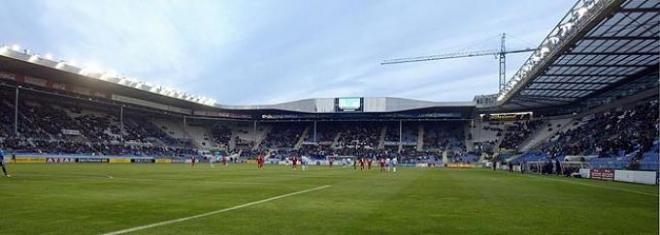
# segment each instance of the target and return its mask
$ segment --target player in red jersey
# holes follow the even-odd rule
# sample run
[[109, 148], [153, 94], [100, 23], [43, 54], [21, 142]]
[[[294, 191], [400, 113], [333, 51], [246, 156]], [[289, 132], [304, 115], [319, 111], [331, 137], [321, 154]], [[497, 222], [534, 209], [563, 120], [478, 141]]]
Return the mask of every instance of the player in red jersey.
[[293, 156], [292, 159], [292, 168], [295, 169], [297, 168], [297, 160], [296, 156]]
[[266, 157], [263, 153], [261, 156], [261, 160], [260, 165], [261, 163], [261, 168], [264, 168], [265, 164]]
[[365, 162], [364, 158], [360, 158], [359, 160], [360, 168], [361, 171], [364, 170]]
[[372, 160], [372, 158], [368, 158], [367, 161], [368, 170], [371, 170]]
[[226, 156], [222, 156], [222, 162], [224, 166], [227, 166], [227, 157]]
[[384, 172], [385, 170], [385, 160], [382, 156], [379, 161], [380, 163], [380, 172]]
[[261, 167], [264, 168], [265, 164], [265, 163], [267, 156], [268, 155], [264, 154], [262, 156]]
[[261, 169], [264, 167], [265, 158], [264, 158], [263, 154], [259, 154], [257, 158], [257, 160], [258, 168]]

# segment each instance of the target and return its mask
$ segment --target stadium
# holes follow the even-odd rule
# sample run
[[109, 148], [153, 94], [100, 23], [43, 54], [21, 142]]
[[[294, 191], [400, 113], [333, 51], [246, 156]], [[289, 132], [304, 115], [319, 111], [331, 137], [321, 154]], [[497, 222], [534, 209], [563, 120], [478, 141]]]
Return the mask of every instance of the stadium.
[[[468, 101], [441, 101], [394, 97], [359, 96], [311, 98], [306, 97], [274, 104], [234, 105], [66, 61], [9, 44], [0, 46], [0, 146], [4, 176], [0, 180], [0, 234], [500, 234], [659, 234], [659, 138], [660, 0], [578, 0], [534, 49], [514, 75], [507, 77], [501, 67], [498, 94], [476, 94]], [[483, 55], [496, 55], [502, 67], [507, 50], [503, 45], [500, 51], [377, 60], [382, 66]]]

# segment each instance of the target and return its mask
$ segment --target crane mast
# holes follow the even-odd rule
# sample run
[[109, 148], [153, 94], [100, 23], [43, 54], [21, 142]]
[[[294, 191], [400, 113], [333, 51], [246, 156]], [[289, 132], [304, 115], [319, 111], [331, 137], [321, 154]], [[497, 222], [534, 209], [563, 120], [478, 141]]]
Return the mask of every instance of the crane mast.
[[506, 35], [504, 32], [501, 37], [500, 49], [499, 58], [499, 79], [498, 94], [502, 92], [506, 83], [506, 48], [505, 41]]

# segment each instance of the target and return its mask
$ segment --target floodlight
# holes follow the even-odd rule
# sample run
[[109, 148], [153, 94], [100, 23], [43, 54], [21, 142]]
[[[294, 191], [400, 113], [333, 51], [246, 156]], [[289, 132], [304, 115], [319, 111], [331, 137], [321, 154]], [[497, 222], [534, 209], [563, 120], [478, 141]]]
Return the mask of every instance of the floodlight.
[[33, 63], [37, 61], [39, 58], [39, 56], [37, 55], [32, 55], [28, 60], [29, 62], [33, 62]]
[[584, 16], [588, 11], [588, 8], [586, 6], [582, 6], [584, 7], [581, 7], [577, 10], [578, 18], [580, 18]]
[[61, 69], [65, 64], [65, 63], [66, 62], [62, 61], [60, 62], [55, 66], [57, 69]]

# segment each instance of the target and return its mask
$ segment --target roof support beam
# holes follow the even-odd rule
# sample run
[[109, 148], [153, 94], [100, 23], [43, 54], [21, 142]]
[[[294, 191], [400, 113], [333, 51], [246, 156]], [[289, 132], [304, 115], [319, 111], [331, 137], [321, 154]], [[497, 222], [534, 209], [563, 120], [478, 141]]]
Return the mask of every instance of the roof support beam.
[[660, 38], [659, 38], [655, 36], [587, 36], [582, 40], [659, 40]]
[[558, 91], [556, 90], [565, 91], [590, 91], [592, 92], [596, 90], [592, 89], [588, 89], [572, 88], [525, 88], [525, 90], [540, 91]]
[[656, 55], [659, 53], [655, 52], [568, 52], [563, 55], [616, 55], [614, 56], [623, 55]]
[[624, 75], [620, 75], [602, 74], [546, 74], [541, 76], [542, 77], [591, 77], [595, 76], [598, 77], [624, 77]]
[[554, 64], [550, 66], [553, 67], [551, 66], [564, 67], [636, 67], [634, 68], [641, 67], [646, 67], [651, 65], [644, 65], [624, 64], [601, 64], [603, 65], [595, 64]]
[[538, 95], [524, 95], [520, 97], [523, 97], [533, 99], [541, 99], [558, 101], [567, 102], [572, 102], [564, 99], [572, 99], [583, 98], [580, 96], [556, 96]]
[[582, 100], [591, 98], [617, 88], [624, 84], [628, 83], [638, 79], [646, 75], [652, 74], [653, 73], [657, 73], [657, 67], [650, 67], [646, 69], [641, 71], [636, 74], [620, 80], [613, 84], [589, 95], [582, 98]]
[[511, 100], [522, 100], [520, 101], [535, 103], [545, 105], [559, 105], [569, 103], [571, 103], [567, 101], [563, 101], [553, 100], [552, 101], [548, 100], [535, 99], [531, 99], [524, 97], [515, 97], [515, 98]]
[[623, 8], [618, 11], [620, 12], [628, 12], [633, 13], [631, 12], [651, 13], [655, 13], [659, 11], [660, 11], [660, 8]]
[[567, 81], [563, 82], [545, 81], [535, 81], [531, 84], [564, 84], [587, 85], [606, 85], [611, 84], [613, 83], [605, 82], [579, 82]]

